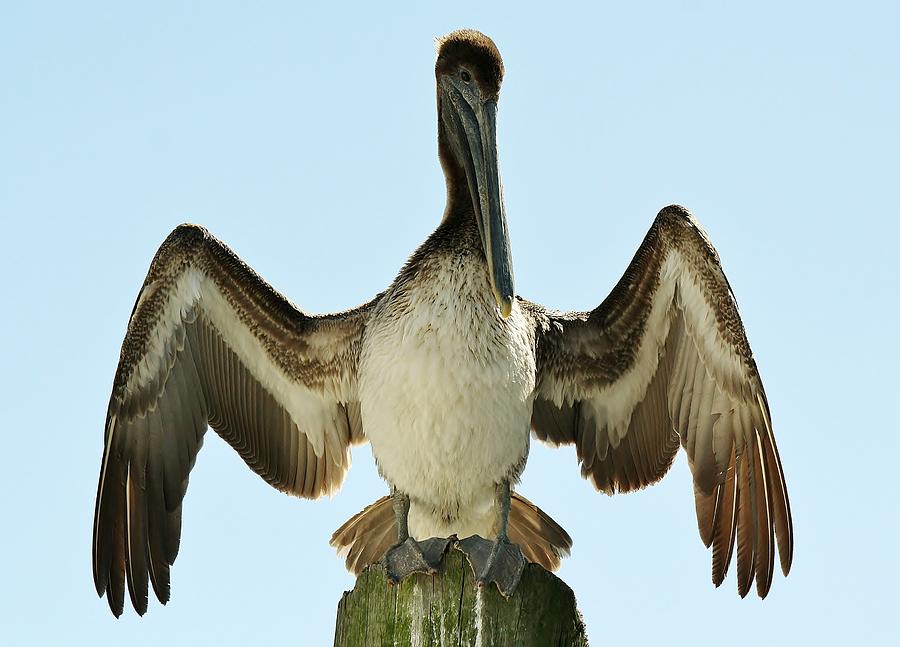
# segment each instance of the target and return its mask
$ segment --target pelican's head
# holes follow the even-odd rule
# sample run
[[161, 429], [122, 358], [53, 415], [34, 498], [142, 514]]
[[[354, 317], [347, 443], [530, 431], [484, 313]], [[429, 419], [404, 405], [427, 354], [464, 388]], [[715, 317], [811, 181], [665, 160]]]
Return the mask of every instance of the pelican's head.
[[439, 40], [436, 68], [438, 102], [440, 151], [451, 197], [460, 192], [468, 192], [481, 237], [493, 292], [502, 315], [507, 318], [511, 311], [514, 294], [511, 254], [498, 163], [496, 136], [497, 103], [503, 75], [503, 61], [493, 41], [482, 33], [472, 30], [458, 30]]

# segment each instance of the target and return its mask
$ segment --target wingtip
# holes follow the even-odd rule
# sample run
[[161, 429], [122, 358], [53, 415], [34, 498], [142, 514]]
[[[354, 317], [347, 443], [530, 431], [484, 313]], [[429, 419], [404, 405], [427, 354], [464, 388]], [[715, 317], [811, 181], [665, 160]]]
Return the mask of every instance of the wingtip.
[[145, 593], [142, 597], [139, 593], [138, 595], [132, 594], [131, 599], [132, 605], [136, 613], [141, 617], [147, 612], [148, 606], [148, 597]]
[[107, 591], [107, 599], [110, 610], [116, 619], [120, 618], [123, 613], [124, 609], [124, 604], [113, 601], [112, 597]]
[[781, 560], [781, 569], [784, 577], [788, 576], [791, 570], [792, 564], [792, 554], [786, 560], [784, 559]]

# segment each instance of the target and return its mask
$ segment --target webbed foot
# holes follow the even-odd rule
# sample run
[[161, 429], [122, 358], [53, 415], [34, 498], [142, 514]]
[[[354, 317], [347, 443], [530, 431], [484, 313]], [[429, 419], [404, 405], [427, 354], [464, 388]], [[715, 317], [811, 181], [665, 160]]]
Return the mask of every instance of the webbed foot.
[[384, 560], [388, 577], [393, 583], [398, 583], [410, 575], [417, 572], [433, 575], [437, 573], [444, 555], [455, 537], [445, 538], [432, 538], [418, 542], [410, 537], [387, 551]]
[[479, 585], [492, 582], [496, 584], [501, 594], [509, 598], [514, 592], [522, 576], [526, 561], [518, 545], [511, 543], [506, 537], [500, 536], [496, 541], [492, 542], [477, 535], [458, 541], [458, 546], [467, 556]]

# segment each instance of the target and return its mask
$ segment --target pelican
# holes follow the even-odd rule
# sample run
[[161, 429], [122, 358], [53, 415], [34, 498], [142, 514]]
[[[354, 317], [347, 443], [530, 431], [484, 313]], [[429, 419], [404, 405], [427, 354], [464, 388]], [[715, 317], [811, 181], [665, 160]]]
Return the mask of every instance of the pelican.
[[331, 538], [353, 573], [380, 559], [394, 581], [416, 572], [434, 572], [448, 543], [457, 537], [480, 583], [494, 583], [507, 595], [513, 592], [526, 560], [554, 569], [568, 552], [572, 539], [545, 512], [513, 491], [527, 460], [531, 435], [553, 445], [575, 445], [581, 474], [606, 494], [632, 491], [655, 483], [667, 473], [680, 445], [688, 454], [701, 539], [712, 551], [712, 580], [719, 586], [736, 551], [738, 593], [745, 597], [755, 578], [758, 595], [765, 598], [773, 578], [776, 545], [783, 574], [788, 575], [794, 550], [791, 512], [765, 392], [728, 282], [709, 238], [687, 209], [669, 205], [659, 213], [620, 281], [601, 304], [589, 312], [558, 312], [517, 296], [497, 152], [496, 119], [504, 65], [494, 42], [479, 32], [461, 29], [439, 40], [436, 67], [439, 160], [446, 178], [447, 201], [440, 224], [408, 260], [392, 284], [366, 304], [337, 314], [309, 315], [293, 305], [203, 227], [182, 224], [169, 235], [155, 255], [129, 320], [109, 403], [93, 528], [93, 578], [116, 617], [123, 612], [125, 586], [139, 615], [147, 610], [149, 585], [163, 604], [170, 597], [170, 569], [179, 550], [182, 505], [190, 473], [208, 425], [233, 446], [251, 469], [281, 492], [312, 499], [337, 491], [350, 465], [350, 446], [368, 441], [390, 493], [351, 518]]

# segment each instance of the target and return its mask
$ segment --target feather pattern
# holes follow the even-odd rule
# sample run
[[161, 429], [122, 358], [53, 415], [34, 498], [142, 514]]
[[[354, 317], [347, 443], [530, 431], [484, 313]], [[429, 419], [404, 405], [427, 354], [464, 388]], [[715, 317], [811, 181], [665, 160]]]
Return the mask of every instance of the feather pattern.
[[789, 573], [793, 550], [793, 532], [788, 497], [763, 387], [731, 290], [712, 244], [691, 214], [680, 206], [663, 208], [623, 276], [607, 299], [592, 312], [558, 313], [522, 300], [522, 308], [532, 316], [537, 332], [537, 382], [532, 425], [536, 437], [552, 444], [575, 444], [582, 474], [608, 495], [643, 488], [661, 479], [671, 466], [679, 443], [686, 450], [693, 476], [698, 526], [702, 541], [713, 550], [712, 579], [718, 587], [726, 574], [736, 542], [739, 594], [745, 595], [755, 577], [759, 596], [765, 597], [771, 585], [776, 540], [783, 573]]
[[364, 441], [356, 395], [356, 370], [362, 333], [372, 302], [354, 310], [327, 316], [308, 316], [293, 306], [203, 228], [183, 224], [168, 237], [157, 253], [134, 308], [122, 348], [107, 417], [104, 451], [95, 510], [92, 569], [98, 594], [106, 593], [110, 607], [117, 616], [122, 612], [126, 582], [134, 608], [141, 614], [146, 612], [149, 584], [163, 604], [170, 598], [170, 567], [178, 553], [181, 524], [181, 507], [190, 474], [208, 424], [238, 452], [250, 468], [278, 490], [311, 499], [337, 490], [349, 465], [349, 444]]

